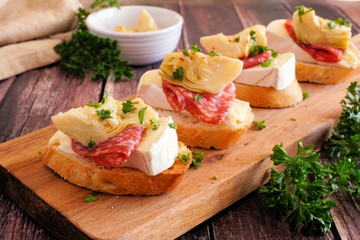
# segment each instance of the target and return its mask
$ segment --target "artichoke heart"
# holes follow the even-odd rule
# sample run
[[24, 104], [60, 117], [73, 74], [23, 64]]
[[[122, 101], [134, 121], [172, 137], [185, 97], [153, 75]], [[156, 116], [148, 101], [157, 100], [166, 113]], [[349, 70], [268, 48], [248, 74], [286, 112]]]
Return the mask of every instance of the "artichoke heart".
[[338, 48], [345, 50], [348, 46], [351, 39], [351, 28], [346, 26], [341, 25], [330, 20], [321, 18], [321, 17], [315, 15], [315, 11], [313, 10], [308, 12], [307, 13], [308, 9], [304, 7], [305, 13], [299, 17], [299, 11], [294, 12], [292, 17], [294, 30], [296, 37], [301, 43], [319, 45], [331, 47]]
[[[190, 49], [186, 57], [182, 52], [168, 53], [161, 64], [159, 73], [162, 78], [175, 85], [179, 85], [193, 92], [218, 94], [220, 92], [241, 73], [243, 65], [242, 61], [239, 60], [221, 56], [212, 56], [206, 55], [200, 52], [192, 53]], [[183, 77], [181, 81], [174, 78], [174, 73], [181, 67], [183, 71]]]
[[145, 9], [144, 9], [141, 14], [137, 22], [136, 27], [137, 32], [145, 32], [158, 30], [159, 28], [155, 21]]
[[[146, 106], [141, 99], [133, 99], [136, 109], [126, 114], [122, 113], [122, 102], [114, 100], [111, 96], [107, 96], [105, 102], [98, 107], [88, 106], [73, 108], [66, 112], [57, 114], [51, 118], [56, 128], [75, 140], [87, 146], [91, 138], [97, 145], [111, 138], [119, 133], [128, 126], [131, 125], [140, 124], [138, 117], [138, 113], [141, 108]], [[144, 122], [150, 118], [155, 119], [158, 117], [157, 112], [148, 105], [144, 117]], [[109, 110], [109, 117], [102, 120], [99, 116], [99, 112]]]
[[248, 57], [251, 51], [252, 46], [256, 45], [267, 46], [267, 41], [265, 32], [266, 28], [262, 25], [256, 25], [246, 28], [242, 31], [234, 35], [225, 36], [223, 33], [221, 33], [214, 35], [202, 37], [200, 39], [201, 44], [207, 52], [214, 51], [218, 54], [228, 57], [235, 58], [241, 58]]

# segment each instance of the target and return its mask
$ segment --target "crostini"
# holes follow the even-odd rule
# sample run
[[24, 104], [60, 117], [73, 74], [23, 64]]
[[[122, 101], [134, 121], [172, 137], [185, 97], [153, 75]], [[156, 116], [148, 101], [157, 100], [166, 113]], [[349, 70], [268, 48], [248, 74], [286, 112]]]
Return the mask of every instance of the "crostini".
[[288, 52], [281, 54], [267, 48], [267, 41], [265, 33], [265, 26], [261, 25], [254, 25], [234, 35], [226, 36], [222, 33], [214, 35], [201, 37], [200, 42], [202, 46], [209, 54], [216, 54], [242, 60], [244, 63], [243, 72], [233, 80], [236, 87], [236, 98], [249, 102], [252, 107], [279, 108], [292, 106], [302, 101], [303, 97], [301, 88], [295, 76], [295, 58], [294, 54]]
[[181, 182], [192, 161], [192, 154], [183, 143], [178, 141], [174, 123], [170, 117], [159, 118], [158, 114], [152, 107], [147, 105], [139, 98], [126, 101], [116, 101], [110, 96], [106, 96], [100, 103], [96, 102], [83, 107], [74, 108], [64, 113], [60, 113], [52, 117], [52, 121], [58, 130], [49, 141], [49, 148], [43, 161], [50, 168], [66, 180], [76, 185], [96, 191], [119, 195], [155, 195], [171, 191]]
[[149, 71], [142, 75], [138, 88], [137, 95], [142, 98], [144, 102], [152, 106], [159, 112], [160, 116], [171, 116], [178, 128], [178, 134], [179, 140], [192, 147], [196, 147], [222, 149], [229, 147], [237, 143], [237, 142], [253, 122], [254, 116], [248, 102], [242, 101], [235, 99], [235, 87], [232, 81], [241, 73], [243, 64], [240, 60], [226, 57], [206, 55], [200, 52], [196, 44], [191, 49], [167, 54], [161, 64], [160, 69]]
[[315, 10], [302, 6], [298, 6], [292, 16], [292, 19], [281, 19], [270, 22], [266, 29], [266, 33], [268, 41], [268, 47], [275, 49], [281, 53], [286, 52], [291, 52], [295, 54], [296, 60], [296, 76], [298, 81], [302, 81], [325, 84], [332, 84], [340, 82], [344, 80], [356, 71], [360, 66], [360, 53], [351, 40], [351, 25], [349, 21], [339, 18], [335, 20], [331, 20], [320, 17], [315, 14]]

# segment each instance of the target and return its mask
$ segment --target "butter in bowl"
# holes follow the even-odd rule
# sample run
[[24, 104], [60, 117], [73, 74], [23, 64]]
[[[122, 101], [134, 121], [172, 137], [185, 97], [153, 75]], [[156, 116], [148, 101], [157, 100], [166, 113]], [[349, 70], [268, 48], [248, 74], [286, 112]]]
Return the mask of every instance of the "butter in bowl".
[[149, 6], [122, 6], [119, 8], [109, 8], [98, 11], [91, 14], [87, 17], [86, 22], [88, 28], [91, 33], [98, 36], [116, 40], [121, 51], [121, 60], [129, 60], [131, 65], [143, 65], [155, 63], [161, 61], [166, 54], [175, 50], [180, 40], [183, 22], [182, 16], [174, 11], [164, 8]]

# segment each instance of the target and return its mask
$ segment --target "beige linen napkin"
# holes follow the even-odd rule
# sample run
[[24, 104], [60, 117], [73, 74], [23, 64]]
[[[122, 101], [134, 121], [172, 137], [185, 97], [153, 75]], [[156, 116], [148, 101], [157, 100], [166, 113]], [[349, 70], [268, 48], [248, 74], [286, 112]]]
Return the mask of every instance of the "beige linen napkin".
[[68, 31], [75, 26], [75, 16], [77, 9], [82, 5], [76, 0], [0, 0], [0, 80], [2, 80], [23, 72], [53, 63], [59, 60], [59, 56], [53, 51], [53, 47], [62, 40], [56, 39], [44, 38], [56, 33]]

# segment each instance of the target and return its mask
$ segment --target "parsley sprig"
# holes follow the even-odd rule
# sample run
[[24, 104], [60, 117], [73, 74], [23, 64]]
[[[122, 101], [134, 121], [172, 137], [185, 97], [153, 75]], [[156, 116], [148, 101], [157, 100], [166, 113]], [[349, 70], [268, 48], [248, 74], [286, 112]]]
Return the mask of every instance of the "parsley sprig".
[[[72, 39], [69, 41], [63, 41], [54, 47], [54, 51], [59, 54], [61, 58], [60, 63], [61, 68], [73, 74], [78, 77], [84, 77], [86, 72], [90, 72], [93, 73], [92, 80], [95, 81], [107, 79], [111, 74], [115, 82], [121, 80], [123, 76], [125, 79], [130, 80], [133, 76], [133, 69], [129, 66], [129, 62], [120, 60], [119, 58], [121, 54], [120, 50], [117, 46], [117, 42], [108, 38], [104, 38], [93, 35], [89, 32], [85, 22], [86, 19], [89, 14], [85, 9], [79, 8], [76, 15], [79, 23], [78, 27], [72, 35]], [[118, 6], [116, 0], [95, 0], [91, 8], [97, 7]]]
[[333, 128], [331, 136], [324, 144], [323, 148], [329, 157], [360, 156], [360, 87], [358, 82], [352, 82], [348, 88], [345, 98], [341, 100], [342, 110], [341, 116], [338, 124]]
[[[328, 200], [329, 196], [340, 190], [349, 191], [354, 194], [360, 194], [360, 171], [354, 169], [358, 163], [357, 159], [347, 158], [334, 162], [330, 165], [321, 163], [319, 159], [320, 154], [315, 151], [313, 145], [303, 146], [302, 141], [299, 139], [297, 154], [293, 157], [289, 156], [283, 148], [283, 144], [277, 145], [273, 148], [273, 153], [270, 157], [275, 165], [283, 165], [284, 171], [280, 172], [275, 169], [271, 169], [271, 176], [269, 184], [260, 188], [259, 193], [269, 208], [273, 209], [278, 219], [285, 219], [292, 231], [296, 231], [299, 229], [306, 233], [315, 228], [323, 233], [328, 232], [333, 221], [329, 211], [336, 205], [336, 202]], [[351, 189], [351, 185], [356, 186]]]

